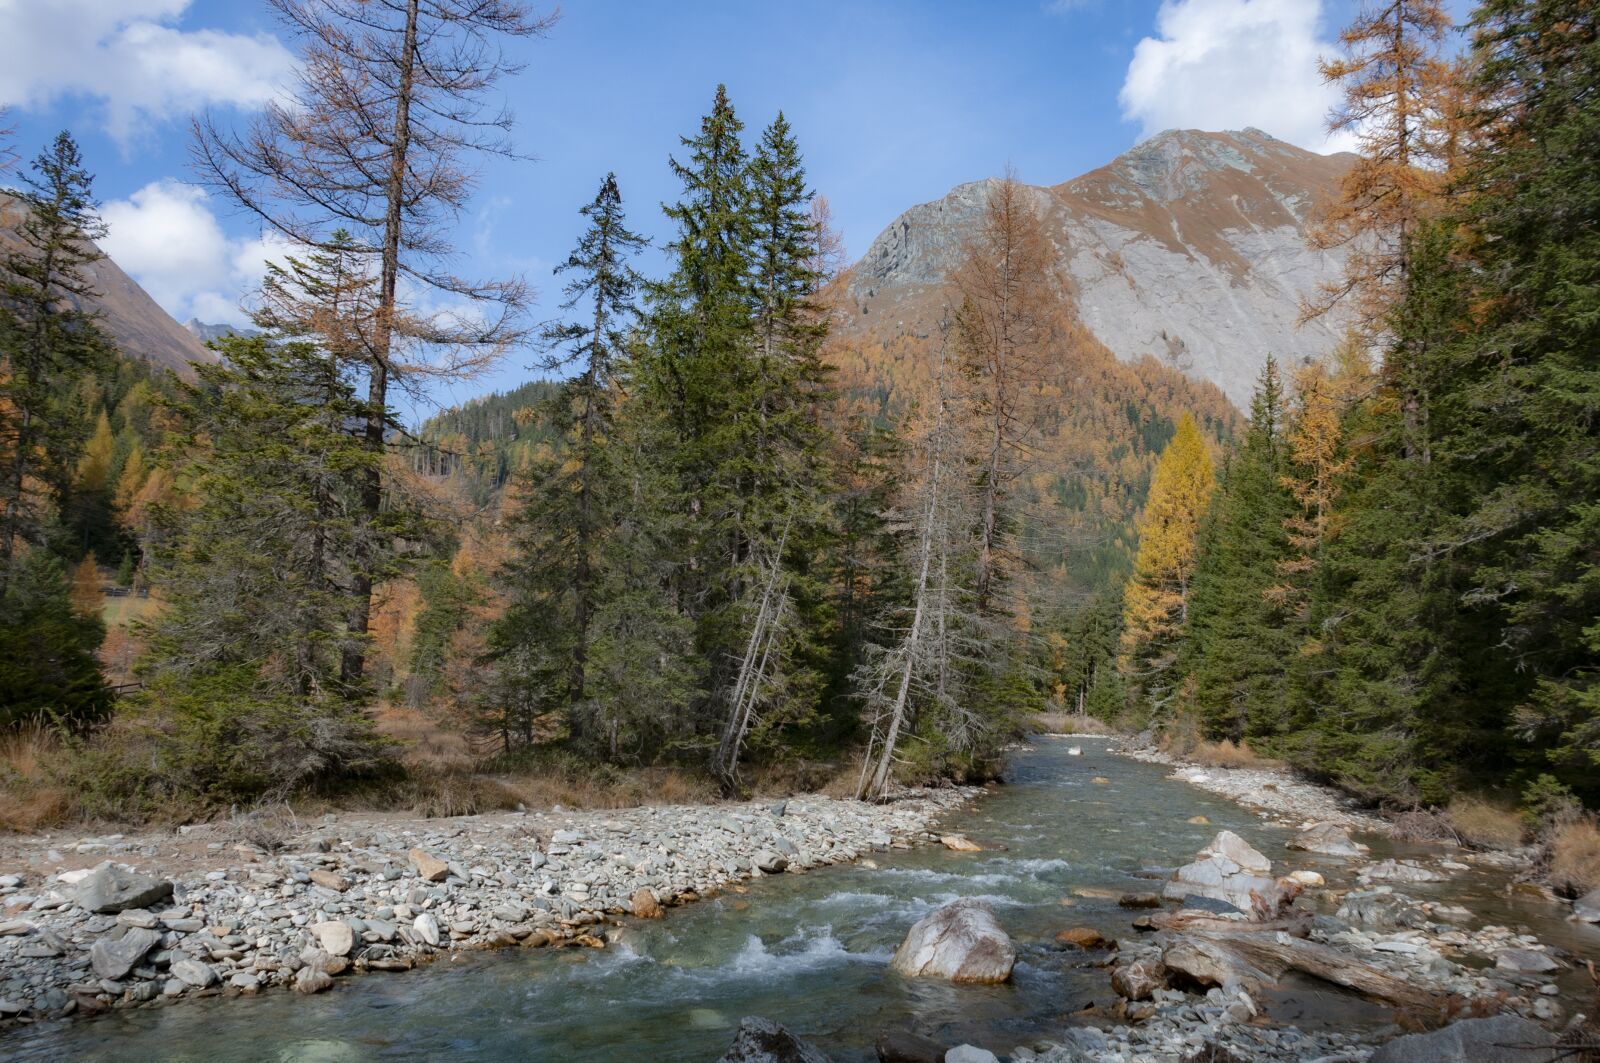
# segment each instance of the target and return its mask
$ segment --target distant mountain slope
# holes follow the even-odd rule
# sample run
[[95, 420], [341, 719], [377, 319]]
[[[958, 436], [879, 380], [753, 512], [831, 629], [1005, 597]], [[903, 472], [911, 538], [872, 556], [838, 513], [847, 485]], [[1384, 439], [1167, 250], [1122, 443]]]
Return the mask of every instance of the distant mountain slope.
[[225, 324], [200, 322], [197, 318], [192, 317], [181, 326], [202, 344], [236, 335], [243, 337], [253, 337], [261, 334], [259, 330]]
[[[108, 256], [88, 266], [86, 272], [98, 294], [93, 306], [100, 314], [100, 326], [115, 342], [123, 354], [175, 371], [182, 376], [192, 376], [192, 363], [214, 363], [218, 357], [167, 313]], [[21, 213], [16, 200], [0, 193], [0, 242], [10, 243]]]
[[[1236, 132], [1168, 131], [1140, 144], [1106, 166], [1054, 187], [1035, 187], [1031, 191], [1058, 251], [1067, 293], [1078, 319], [1120, 359], [1129, 363], [1147, 355], [1219, 387], [1240, 408], [1247, 404], [1253, 380], [1268, 352], [1289, 363], [1322, 356], [1334, 347], [1343, 327], [1336, 317], [1297, 327], [1300, 298], [1343, 271], [1342, 254], [1314, 252], [1305, 245], [1306, 226], [1318, 202], [1334, 194], [1353, 157], [1316, 155], [1252, 129]], [[841, 326], [843, 333], [888, 342], [901, 335], [928, 336], [942, 311], [942, 281], [984, 208], [989, 182], [961, 184], [940, 200], [911, 208], [885, 230], [848, 274]]]

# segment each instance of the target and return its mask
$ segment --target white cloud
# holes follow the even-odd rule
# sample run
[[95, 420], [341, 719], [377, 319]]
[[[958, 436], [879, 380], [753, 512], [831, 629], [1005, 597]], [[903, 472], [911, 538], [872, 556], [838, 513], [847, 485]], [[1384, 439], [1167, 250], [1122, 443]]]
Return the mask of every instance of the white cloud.
[[198, 187], [169, 178], [146, 185], [126, 199], [106, 202], [101, 213], [109, 229], [101, 248], [142, 286], [171, 315], [182, 322], [192, 316], [208, 323], [244, 324], [246, 315], [240, 308], [241, 300], [259, 286], [268, 259], [281, 261], [290, 245], [272, 233], [252, 238], [228, 238], [209, 207], [207, 193]]
[[1345, 150], [1352, 145], [1348, 137], [1329, 138], [1324, 127], [1328, 110], [1337, 102], [1337, 88], [1324, 84], [1316, 66], [1319, 56], [1335, 54], [1335, 44], [1319, 39], [1321, 0], [1163, 0], [1157, 19], [1156, 35], [1138, 43], [1119, 97], [1125, 118], [1140, 122], [1144, 137], [1168, 128], [1235, 129], [1252, 126], [1307, 149], [1319, 151]]
[[61, 97], [84, 96], [99, 100], [108, 132], [125, 141], [147, 123], [181, 116], [210, 104], [255, 108], [279, 93], [295, 69], [295, 59], [279, 40], [268, 35], [246, 35], [207, 29], [182, 31], [176, 25], [192, 0], [0, 0], [0, 105], [41, 106]]

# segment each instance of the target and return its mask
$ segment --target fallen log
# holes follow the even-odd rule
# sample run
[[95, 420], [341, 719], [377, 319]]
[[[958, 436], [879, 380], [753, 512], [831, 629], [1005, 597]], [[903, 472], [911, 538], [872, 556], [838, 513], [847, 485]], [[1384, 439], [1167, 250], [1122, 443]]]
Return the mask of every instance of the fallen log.
[[[1241, 970], [1261, 973], [1274, 982], [1291, 969], [1397, 1006], [1442, 1014], [1449, 1009], [1449, 996], [1417, 986], [1331, 947], [1281, 933], [1204, 931], [1191, 934], [1187, 940], [1204, 945], [1202, 952], [1209, 964], [1231, 959]], [[1178, 939], [1171, 948], [1178, 948], [1185, 939]], [[1163, 959], [1169, 967], [1173, 966], [1171, 959]], [[1181, 963], [1185, 955], [1180, 951], [1178, 958]]]
[[1198, 932], [1233, 933], [1263, 933], [1282, 932], [1301, 939], [1309, 934], [1312, 920], [1311, 913], [1297, 912], [1291, 916], [1267, 922], [1254, 922], [1243, 916], [1232, 916], [1193, 909], [1180, 909], [1176, 911], [1152, 912], [1146, 919], [1152, 929], [1184, 933]]

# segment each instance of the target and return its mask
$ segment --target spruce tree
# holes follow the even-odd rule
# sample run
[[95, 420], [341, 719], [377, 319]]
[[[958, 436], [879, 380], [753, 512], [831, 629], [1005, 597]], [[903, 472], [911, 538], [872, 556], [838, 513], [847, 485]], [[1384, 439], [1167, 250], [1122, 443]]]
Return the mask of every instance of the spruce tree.
[[1278, 566], [1290, 553], [1286, 523], [1294, 505], [1283, 482], [1287, 465], [1284, 435], [1284, 394], [1276, 362], [1269, 356], [1252, 397], [1250, 426], [1241, 448], [1232, 456], [1200, 531], [1187, 631], [1178, 662], [1179, 671], [1193, 677], [1193, 706], [1206, 733], [1213, 738], [1269, 738], [1282, 726], [1288, 662], [1297, 646], [1290, 614], [1269, 593], [1278, 580]]
[[545, 327], [541, 335], [551, 351], [546, 367], [556, 370], [576, 362], [579, 370], [555, 398], [553, 422], [560, 435], [558, 447], [523, 474], [523, 503], [512, 523], [517, 551], [505, 574], [512, 601], [491, 635], [493, 652], [500, 657], [537, 643], [543, 668], [529, 670], [530, 656], [520, 652], [519, 681], [543, 687], [547, 701], [551, 688], [563, 686], [570, 734], [577, 740], [616, 732], [610, 721], [616, 705], [591, 701], [586, 678], [593, 623], [605, 574], [607, 533], [614, 527], [626, 492], [626, 470], [620, 467], [615, 425], [629, 334], [637, 316], [634, 300], [640, 281], [629, 261], [646, 243], [628, 228], [615, 175], [607, 174], [594, 200], [580, 211], [590, 222], [570, 258], [557, 271], [571, 274], [562, 308], [582, 318]]
[[22, 211], [15, 242], [0, 261], [0, 357], [6, 370], [0, 377], [0, 459], [0, 592], [6, 588], [12, 564], [26, 543], [42, 543], [48, 518], [49, 500], [41, 497], [40, 485], [52, 486], [59, 501], [67, 495], [84, 435], [82, 420], [71, 410], [69, 378], [104, 364], [108, 348], [91, 312], [81, 309], [95, 293], [89, 267], [102, 257], [93, 242], [104, 234], [91, 184], [75, 140], [65, 130], [36, 158], [18, 200]]

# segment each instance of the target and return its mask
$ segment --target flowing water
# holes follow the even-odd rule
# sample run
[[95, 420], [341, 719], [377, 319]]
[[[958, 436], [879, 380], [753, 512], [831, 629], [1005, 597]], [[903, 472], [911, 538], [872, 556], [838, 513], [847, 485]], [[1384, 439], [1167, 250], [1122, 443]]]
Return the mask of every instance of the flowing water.
[[[1166, 769], [1109, 754], [1102, 739], [1073, 739], [1084, 755], [1068, 756], [1069, 741], [1046, 738], [1015, 755], [1008, 780], [948, 825], [1005, 850], [956, 854], [935, 846], [874, 856], [875, 867], [856, 865], [759, 880], [747, 890], [670, 912], [665, 920], [627, 926], [622, 943], [604, 950], [526, 950], [465, 954], [410, 974], [347, 977], [333, 992], [311, 998], [285, 993], [118, 1012], [90, 1021], [20, 1031], [0, 1041], [0, 1058], [142, 1061], [369, 1061], [405, 1059], [600, 1061], [713, 1061], [724, 1051], [741, 1016], [763, 1015], [812, 1040], [840, 1062], [875, 1059], [871, 1043], [885, 1027], [910, 1025], [949, 1044], [967, 1041], [1002, 1051], [1071, 1025], [1070, 1013], [1111, 998], [1104, 973], [1084, 954], [1054, 945], [1055, 932], [1079, 924], [1126, 937], [1130, 913], [1116, 907], [1119, 894], [1159, 887], [1135, 871], [1185, 862], [1220, 828], [1235, 829], [1285, 868], [1311, 865], [1334, 879], [1338, 864], [1283, 851], [1288, 832], [1229, 802], [1164, 777]], [[1019, 963], [1009, 986], [975, 987], [899, 977], [887, 961], [912, 921], [961, 895], [987, 898], [1019, 948]], [[1528, 926], [1551, 944], [1600, 953], [1600, 933], [1563, 922], [1556, 907], [1533, 899], [1508, 899], [1495, 875], [1472, 871], [1465, 904], [1492, 906], [1491, 920]], [[1319, 987], [1289, 986], [1272, 1008], [1278, 1018], [1346, 1025], [1387, 1021], [1381, 1010]], [[1210, 825], [1186, 822], [1201, 814]]]

